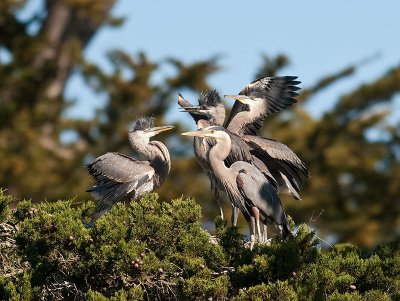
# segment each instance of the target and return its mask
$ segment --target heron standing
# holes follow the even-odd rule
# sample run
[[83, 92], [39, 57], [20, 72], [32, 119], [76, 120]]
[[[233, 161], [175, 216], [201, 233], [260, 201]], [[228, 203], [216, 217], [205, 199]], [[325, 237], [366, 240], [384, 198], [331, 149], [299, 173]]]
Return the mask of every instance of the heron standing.
[[259, 240], [262, 240], [260, 221], [264, 224], [274, 222], [278, 225], [284, 238], [288, 236], [290, 232], [287, 219], [276, 189], [270, 181], [268, 181], [258, 168], [247, 162], [241, 161], [237, 161], [228, 168], [223, 161], [228, 157], [231, 150], [231, 138], [224, 128], [216, 126], [211, 126], [199, 130], [196, 132], [188, 132], [182, 133], [182, 135], [207, 138], [215, 140], [215, 144], [210, 150], [208, 155], [211, 168], [214, 174], [221, 182], [233, 205], [240, 209], [248, 222], [250, 227], [251, 248], [255, 241], [255, 233], [257, 233]]
[[275, 140], [258, 136], [256, 135], [263, 125], [265, 118], [274, 113], [280, 111], [297, 102], [295, 98], [298, 94], [300, 81], [296, 81], [297, 77], [291, 76], [284, 76], [282, 77], [265, 77], [259, 78], [249, 84], [240, 91], [238, 95], [225, 95], [225, 97], [232, 98], [236, 100], [231, 112], [226, 123], [226, 128], [230, 131], [241, 136], [241, 138], [252, 148], [251, 153], [262, 161], [268, 166], [272, 174], [278, 183], [281, 192], [291, 195], [296, 199], [300, 200], [300, 191], [304, 183], [310, 176], [308, 168], [289, 147]]
[[145, 194], [151, 192], [161, 186], [170, 171], [171, 164], [169, 151], [165, 145], [158, 141], [150, 140], [150, 138], [162, 132], [175, 128], [172, 126], [164, 126], [154, 127], [154, 118], [141, 118], [135, 122], [133, 128], [129, 131], [128, 138], [131, 145], [134, 151], [147, 157], [147, 160], [140, 161], [117, 152], [109, 152], [95, 159], [93, 163], [87, 165], [87, 170], [90, 175], [96, 182], [91, 189], [87, 190], [93, 196], [96, 201], [96, 205], [88, 226], [93, 226], [95, 221], [100, 217], [116, 203], [119, 201], [128, 201], [139, 198]]
[[[220, 126], [224, 123], [225, 117], [225, 107], [217, 91], [213, 90], [200, 93], [199, 105], [195, 106], [183, 98], [183, 96], [179, 93], [178, 103], [181, 107], [183, 112], [188, 112], [192, 117], [196, 123], [198, 130], [211, 125]], [[220, 215], [223, 220], [224, 217], [221, 202], [219, 196], [219, 191], [224, 189], [222, 183], [214, 174], [211, 168], [208, 156], [208, 154], [213, 144], [210, 140], [196, 136], [194, 139], [194, 153], [197, 160], [208, 177], [210, 181], [211, 187], [220, 210]], [[252, 158], [249, 149], [239, 136], [228, 132], [228, 133], [233, 141], [230, 153], [225, 160], [227, 165], [229, 166], [238, 160], [249, 162], [252, 162]], [[236, 227], [237, 221], [237, 211], [233, 207], [232, 221], [232, 225]]]

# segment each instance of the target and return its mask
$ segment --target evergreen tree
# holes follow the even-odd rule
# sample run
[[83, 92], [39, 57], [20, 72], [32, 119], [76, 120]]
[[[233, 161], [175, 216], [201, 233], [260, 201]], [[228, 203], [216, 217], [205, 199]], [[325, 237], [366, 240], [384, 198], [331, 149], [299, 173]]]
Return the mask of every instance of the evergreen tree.
[[[108, 151], [128, 152], [127, 133], [129, 123], [140, 116], [146, 115], [162, 117], [171, 102], [175, 100], [174, 90], [185, 87], [199, 91], [209, 88], [205, 79], [207, 75], [218, 70], [214, 59], [187, 65], [172, 59], [168, 63], [176, 68], [176, 75], [165, 79], [159, 84], [151, 83], [150, 78], [163, 62], [150, 62], [144, 53], [130, 55], [120, 50], [116, 50], [107, 55], [113, 67], [111, 74], [107, 74], [97, 66], [86, 61], [83, 55], [83, 51], [97, 31], [103, 26], [117, 26], [124, 21], [111, 15], [110, 11], [116, 1], [76, 0], [43, 0], [44, 9], [34, 13], [31, 19], [22, 20], [17, 17], [18, 10], [28, 1], [7, 0], [0, 3], [0, 51], [8, 55], [10, 59], [0, 63], [0, 75], [2, 79], [0, 86], [0, 159], [2, 166], [0, 173], [0, 185], [19, 198], [49, 199], [68, 198], [72, 195], [82, 198], [85, 190], [90, 184], [90, 180], [84, 172], [83, 165], [87, 160]], [[98, 92], [107, 95], [108, 100], [106, 106], [97, 112], [96, 117], [92, 120], [81, 120], [67, 119], [62, 115], [71, 103], [64, 95], [65, 86], [73, 71], [82, 74], [89, 85]], [[73, 131], [77, 137], [73, 142], [67, 144], [60, 141], [60, 134], [66, 131]], [[162, 118], [156, 118], [162, 124]]]

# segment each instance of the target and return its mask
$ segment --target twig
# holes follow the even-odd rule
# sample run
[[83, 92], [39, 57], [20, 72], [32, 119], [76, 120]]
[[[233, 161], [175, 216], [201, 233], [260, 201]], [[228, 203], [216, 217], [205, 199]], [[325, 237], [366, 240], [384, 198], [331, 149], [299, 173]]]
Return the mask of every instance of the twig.
[[310, 218], [309, 223], [314, 222], [316, 222], [320, 217], [324, 211], [324, 209], [322, 209], [318, 215], [314, 218], [313, 219], [314, 215], [314, 210], [313, 208], [312, 214]]

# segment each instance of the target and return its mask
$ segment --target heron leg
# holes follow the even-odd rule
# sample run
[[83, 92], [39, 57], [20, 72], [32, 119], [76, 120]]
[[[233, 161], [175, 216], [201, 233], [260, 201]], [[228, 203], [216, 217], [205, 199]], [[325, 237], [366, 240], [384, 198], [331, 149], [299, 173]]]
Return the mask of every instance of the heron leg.
[[255, 218], [251, 216], [250, 219], [250, 250], [253, 250], [254, 245], [256, 240], [255, 229], [256, 225]]
[[267, 224], [265, 223], [263, 223], [263, 242], [269, 244], [270, 242], [269, 240], [268, 242], [267, 228]]
[[262, 238], [260, 224], [260, 215], [259, 211], [257, 207], [251, 207], [252, 211], [255, 221], [255, 225], [257, 229], [257, 234], [259, 242], [260, 241], [262, 241]]
[[250, 234], [250, 250], [252, 250], [254, 246], [255, 240], [255, 221], [254, 217], [248, 214], [243, 212], [243, 216], [244, 216], [249, 226]]
[[239, 213], [239, 208], [238, 208], [233, 205], [232, 206], [232, 211], [231, 222], [233, 227], [236, 227], [237, 225], [237, 221]]
[[219, 207], [220, 212], [220, 216], [222, 220], [224, 220], [224, 216], [222, 204], [220, 199], [219, 198], [218, 194], [216, 197], [216, 201]]

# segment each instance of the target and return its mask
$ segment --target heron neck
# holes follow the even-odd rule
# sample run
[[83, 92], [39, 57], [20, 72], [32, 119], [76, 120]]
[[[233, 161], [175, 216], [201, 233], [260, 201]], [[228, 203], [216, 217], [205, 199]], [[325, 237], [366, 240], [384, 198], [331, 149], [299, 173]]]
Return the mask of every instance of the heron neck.
[[243, 111], [236, 114], [229, 123], [227, 129], [233, 133], [237, 134], [238, 135], [243, 135], [245, 130], [247, 126], [257, 121], [262, 118], [266, 115], [266, 110], [265, 106], [260, 105], [256, 105], [252, 107], [251, 106], [249, 111]]
[[151, 141], [149, 144], [149, 149], [152, 149], [151, 154], [149, 157], [150, 161], [150, 165], [156, 170], [156, 184], [155, 182], [156, 188], [160, 186], [169, 174], [171, 168], [171, 164], [170, 155], [168, 150], [166, 146], [162, 143], [158, 141]]
[[224, 116], [222, 119], [220, 116], [216, 116], [209, 119], [211, 120], [209, 121], [211, 125], [220, 126], [222, 126], [224, 122]]
[[211, 125], [222, 126], [225, 120], [225, 107], [223, 107], [223, 108], [215, 112], [210, 116], [209, 121], [209, 122]]
[[224, 165], [224, 161], [228, 156], [230, 152], [231, 148], [231, 142], [230, 138], [228, 134], [224, 133], [224, 135], [223, 139], [220, 139], [216, 140], [216, 144], [212, 147], [209, 153], [209, 158], [211, 165], [216, 173], [218, 173], [218, 170], [223, 170], [228, 168]]
[[[135, 140], [129, 139], [132, 147], [134, 151], [143, 155], [150, 161], [150, 164], [156, 171], [160, 176], [161, 179], [165, 179], [169, 172], [171, 167], [170, 159], [170, 155], [168, 150], [166, 146], [162, 143], [158, 141], [143, 141], [139, 143]], [[160, 180], [161, 183], [164, 180]]]

